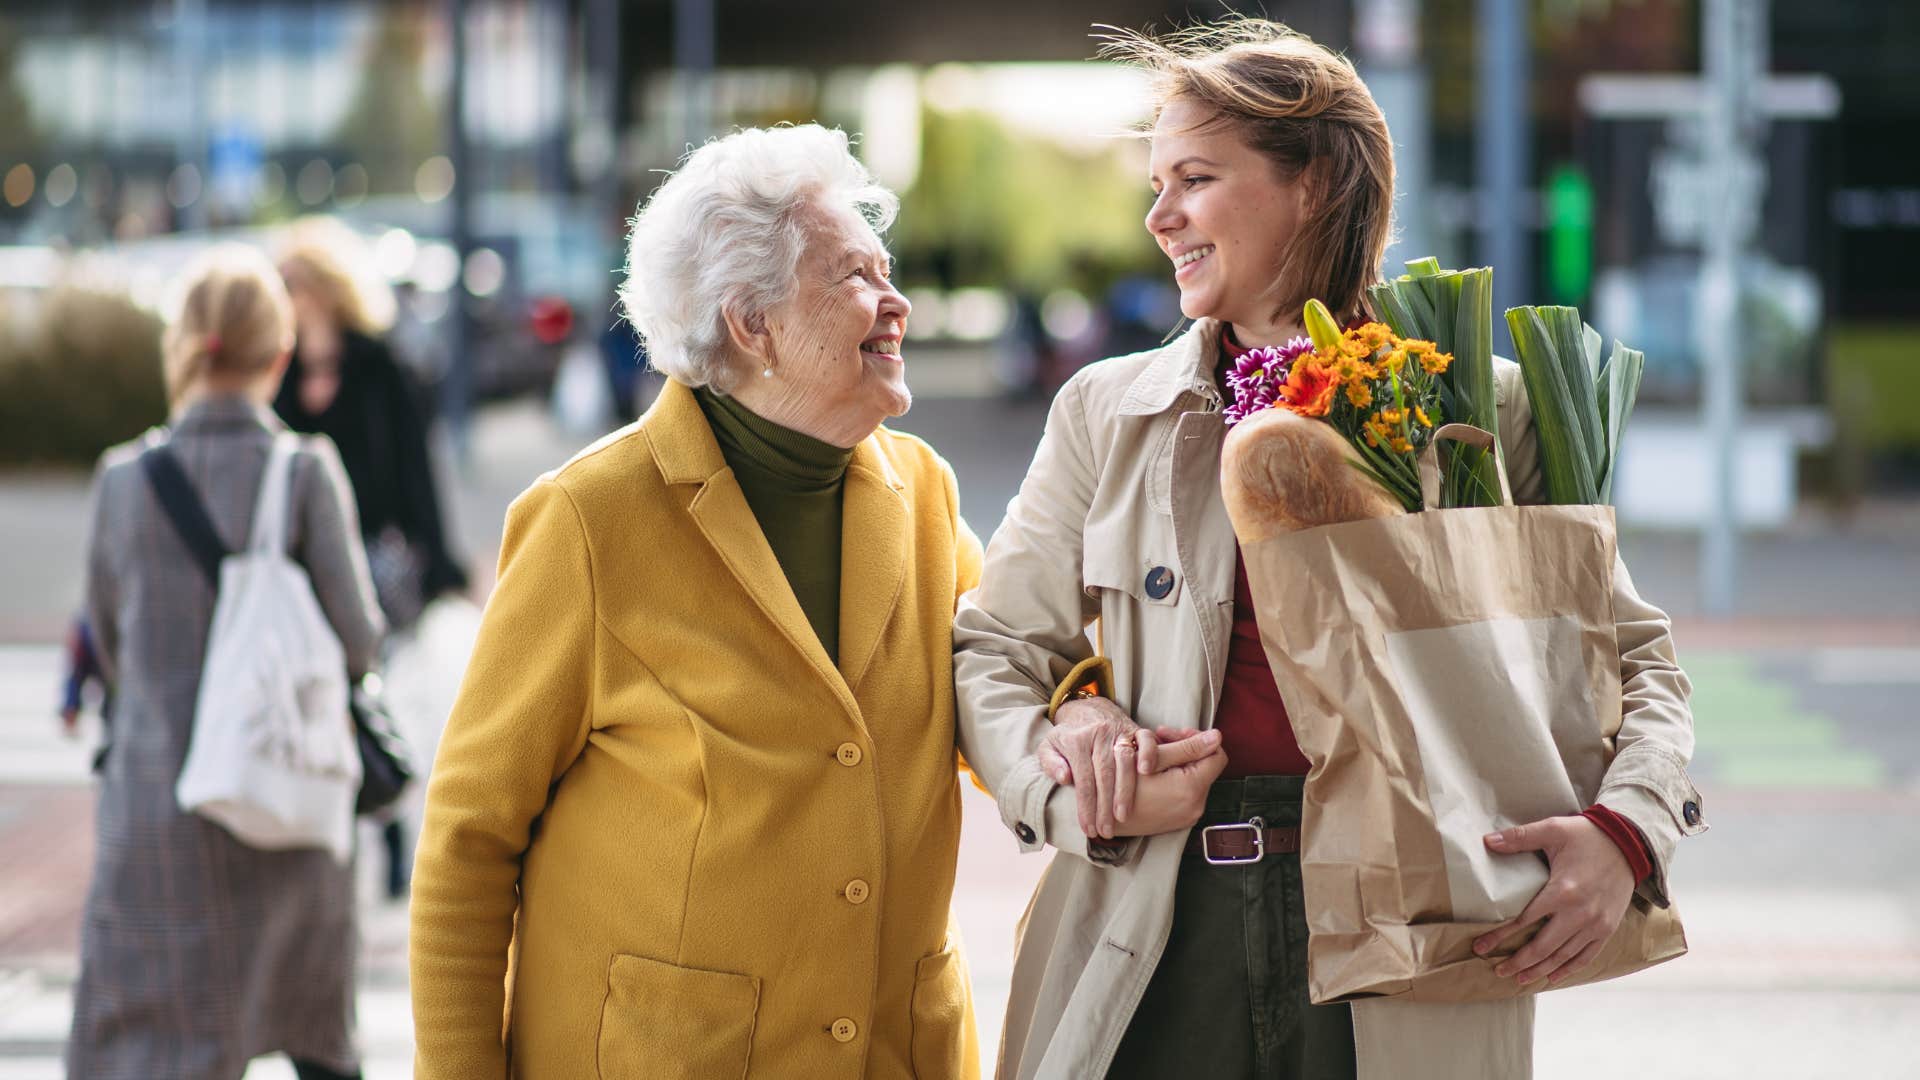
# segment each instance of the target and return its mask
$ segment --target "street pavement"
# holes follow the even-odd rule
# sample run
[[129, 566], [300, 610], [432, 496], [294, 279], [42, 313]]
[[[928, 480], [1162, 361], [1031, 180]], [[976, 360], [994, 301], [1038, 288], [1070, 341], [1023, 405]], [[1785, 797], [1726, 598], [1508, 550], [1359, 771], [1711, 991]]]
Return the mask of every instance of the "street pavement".
[[[1694, 770], [1713, 830], [1682, 845], [1671, 882], [1689, 932], [1689, 956], [1625, 980], [1543, 996], [1536, 1045], [1540, 1077], [1920, 1077], [1920, 774], [1920, 504], [1877, 502], [1843, 521], [1810, 511], [1785, 530], [1747, 538], [1740, 617], [1709, 621], [1698, 616], [1690, 536], [1627, 532], [1621, 546], [1643, 593], [1675, 613], [1682, 661], [1694, 679], [1699, 749]], [[77, 962], [77, 923], [90, 863], [92, 795], [86, 770], [92, 733], [65, 740], [52, 719], [62, 628], [79, 595], [87, 481], [84, 472], [45, 471], [0, 475], [0, 1023], [0, 1078], [57, 1077]], [[921, 400], [899, 426], [925, 436], [951, 460], [961, 481], [964, 514], [986, 538], [1018, 485], [1045, 416], [1044, 403], [995, 397], [980, 358], [951, 354], [915, 369]], [[1013, 930], [1046, 857], [1018, 855], [987, 798], [967, 787], [956, 913], [969, 951], [984, 1048], [996, 1045], [1010, 974]], [[482, 413], [450, 498], [455, 530], [487, 578], [506, 503], [535, 476], [588, 440], [561, 432], [540, 407], [519, 402]], [[363, 860], [360, 1024], [369, 1080], [410, 1075], [411, 1022], [405, 987], [405, 907], [380, 898], [370, 860]], [[260, 1060], [248, 1079], [292, 1077], [284, 1060]]]

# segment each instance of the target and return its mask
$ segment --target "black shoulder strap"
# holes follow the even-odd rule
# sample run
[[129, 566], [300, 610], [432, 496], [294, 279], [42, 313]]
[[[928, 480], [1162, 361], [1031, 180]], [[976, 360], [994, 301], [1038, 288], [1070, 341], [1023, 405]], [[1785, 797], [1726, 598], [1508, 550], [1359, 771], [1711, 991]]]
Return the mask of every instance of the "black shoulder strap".
[[203, 505], [178, 461], [167, 446], [163, 444], [149, 448], [141, 456], [141, 465], [169, 519], [216, 593], [219, 587], [221, 563], [228, 554]]

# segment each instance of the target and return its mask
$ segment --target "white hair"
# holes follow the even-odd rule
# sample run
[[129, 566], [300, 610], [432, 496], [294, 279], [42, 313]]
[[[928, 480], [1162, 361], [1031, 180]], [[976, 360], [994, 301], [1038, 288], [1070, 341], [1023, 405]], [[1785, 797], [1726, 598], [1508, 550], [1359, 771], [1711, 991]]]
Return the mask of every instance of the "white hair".
[[879, 233], [893, 221], [899, 202], [849, 151], [849, 137], [840, 130], [808, 125], [742, 130], [702, 145], [649, 197], [631, 223], [625, 279], [619, 294], [624, 313], [646, 343], [654, 367], [682, 384], [727, 392], [738, 375], [728, 364], [727, 310], [750, 325], [793, 295], [796, 269], [812, 223], [821, 209], [843, 208], [856, 212]]

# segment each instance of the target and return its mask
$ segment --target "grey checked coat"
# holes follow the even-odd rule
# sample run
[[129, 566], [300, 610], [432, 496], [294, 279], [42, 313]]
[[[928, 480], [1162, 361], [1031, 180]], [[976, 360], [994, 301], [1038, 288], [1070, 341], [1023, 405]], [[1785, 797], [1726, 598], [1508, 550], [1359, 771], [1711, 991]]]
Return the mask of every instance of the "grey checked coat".
[[[352, 1039], [355, 932], [352, 873], [322, 850], [262, 851], [245, 846], [215, 824], [178, 810], [172, 793], [185, 756], [215, 596], [161, 508], [137, 458], [156, 441], [169, 441], [228, 549], [244, 545], [273, 435], [285, 428], [267, 410], [236, 398], [212, 398], [187, 408], [173, 428], [107, 451], [97, 473], [88, 554], [87, 611], [115, 696], [110, 749], [104, 764], [96, 820], [96, 860], [83, 921], [81, 969], [68, 1052], [69, 1075], [94, 1080], [238, 1078], [250, 1058], [277, 1051], [345, 1072], [358, 1067]], [[361, 546], [351, 490], [331, 442], [308, 437], [293, 461], [287, 541], [294, 559], [308, 570], [324, 612], [344, 645], [353, 676], [371, 665], [383, 630]]]

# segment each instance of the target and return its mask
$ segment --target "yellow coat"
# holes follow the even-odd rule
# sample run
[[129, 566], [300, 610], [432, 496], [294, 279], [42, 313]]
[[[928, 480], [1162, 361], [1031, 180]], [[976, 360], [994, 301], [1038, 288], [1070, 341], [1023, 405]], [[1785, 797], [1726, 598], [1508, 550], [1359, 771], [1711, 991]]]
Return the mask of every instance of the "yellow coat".
[[418, 1078], [441, 1078], [975, 1077], [979, 1062], [966, 965], [948, 922], [960, 825], [949, 634], [957, 596], [978, 582], [981, 547], [959, 516], [952, 470], [919, 439], [881, 429], [857, 446], [845, 479], [840, 658], [836, 669], [814, 635], [689, 390], [671, 383], [648, 415], [538, 480], [509, 510], [496, 587], [430, 780], [412, 898], [411, 969]]

